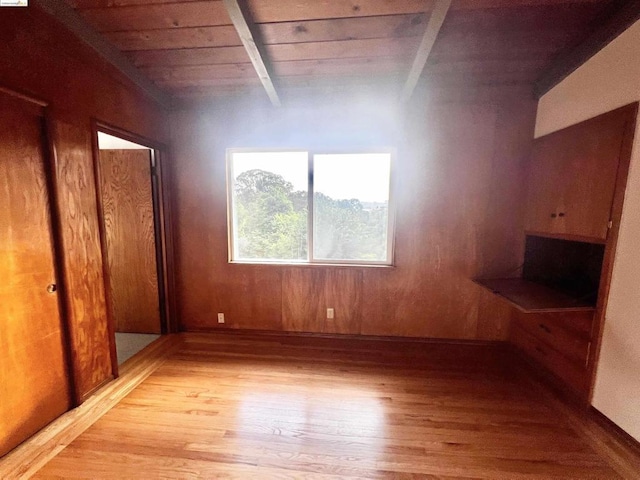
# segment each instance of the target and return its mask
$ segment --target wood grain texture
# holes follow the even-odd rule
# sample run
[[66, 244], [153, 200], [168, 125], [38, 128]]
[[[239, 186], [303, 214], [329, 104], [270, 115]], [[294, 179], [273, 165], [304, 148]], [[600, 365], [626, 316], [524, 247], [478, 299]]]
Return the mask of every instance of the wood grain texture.
[[477, 279], [476, 283], [502, 298], [524, 313], [563, 311], [585, 311], [592, 312], [595, 306], [584, 299], [576, 298], [543, 285], [519, 278], [502, 278], [500, 279]]
[[599, 359], [607, 307], [619, 234], [622, 213], [628, 178], [640, 103], [637, 102], [622, 108], [626, 111], [627, 116], [619, 158], [615, 190], [611, 210], [611, 228], [607, 238], [601, 276], [593, 330], [592, 331], [593, 351], [590, 357], [588, 366], [591, 383], [590, 399], [593, 394], [597, 366]]
[[164, 335], [123, 364], [118, 379], [104, 386], [83, 404], [63, 415], [0, 460], [0, 477], [6, 480], [21, 479], [28, 479], [43, 466], [123, 398], [162, 364], [167, 356], [174, 352], [182, 344], [182, 338], [177, 335]]
[[531, 159], [528, 188], [528, 206], [526, 224], [527, 230], [591, 238], [602, 241], [607, 237], [623, 139], [628, 116], [626, 110], [622, 109], [602, 115], [535, 140], [534, 154]]
[[[520, 6], [537, 6], [567, 4], [576, 7], [597, 3], [601, 0], [517, 0], [517, 3], [512, 0], [457, 0], [453, 3], [455, 9], [465, 10], [502, 8], [506, 6], [513, 6], [515, 2]], [[151, 5], [169, 3], [175, 3], [176, 0], [69, 0], [70, 4], [77, 8], [83, 9], [116, 7], [140, 5]], [[312, 8], [317, 8], [312, 0], [296, 1], [287, 0], [283, 3], [288, 6], [292, 5], [301, 10]], [[256, 8], [270, 8], [282, 15], [287, 13], [286, 9], [270, 6], [268, 0], [253, 0], [252, 5]], [[368, 1], [371, 5], [364, 8], [390, 8], [381, 4], [390, 3], [383, 0]], [[412, 1], [401, 0], [396, 2], [399, 8], [409, 8], [412, 4], [417, 5]], [[347, 5], [328, 6], [335, 11], [341, 9], [346, 11], [353, 2], [343, 2]], [[435, 0], [430, 0], [422, 5], [420, 11], [430, 10]], [[181, 3], [195, 2], [201, 0], [182, 0]], [[354, 15], [359, 12], [352, 9]], [[219, 0], [211, 0], [214, 2]]]
[[255, 21], [246, 1], [230, 0], [222, 0], [235, 28], [250, 59], [254, 69], [273, 105], [279, 107], [281, 102], [273, 82], [273, 70], [270, 62], [266, 54], [262, 40], [256, 26]]
[[[346, 333], [360, 333], [360, 325], [362, 321], [362, 270], [350, 268], [336, 268], [292, 267], [284, 270], [282, 280], [282, 322], [284, 330], [296, 332]], [[327, 308], [333, 308], [335, 312], [335, 318], [327, 319]]]
[[591, 423], [551, 397], [546, 389], [512, 372], [510, 358], [497, 346], [426, 344], [422, 342], [393, 342], [236, 335], [186, 335], [186, 343], [128, 395], [35, 474], [35, 478], [135, 477], [143, 470], [148, 477], [191, 478], [223, 476], [249, 478], [351, 478], [403, 477], [548, 479], [553, 478], [618, 479], [633, 465], [633, 457], [626, 464], [599, 443], [615, 443], [609, 434], [592, 431]]
[[73, 123], [58, 121], [55, 125], [55, 142], [57, 155], [56, 168], [58, 191], [65, 194], [58, 196], [61, 219], [67, 289], [69, 293], [70, 326], [72, 357], [74, 364], [76, 395], [78, 401], [85, 395], [110, 378], [112, 374], [106, 313], [106, 305], [98, 230], [98, 219], [95, 211], [85, 212], [84, 208], [95, 208], [96, 191], [93, 180], [93, 164], [91, 160], [91, 137], [89, 131]]
[[149, 150], [100, 150], [101, 189], [109, 274], [108, 278], [112, 314], [116, 332], [141, 333], [160, 333], [161, 329], [158, 278], [158, 272], [156, 260], [156, 246], [151, 178], [151, 159]]
[[56, 208], [61, 226], [62, 260], [65, 275], [64, 282], [67, 289], [72, 367], [75, 379], [75, 400], [80, 403], [87, 394], [112, 376], [106, 321], [106, 313], [93, 167], [90, 118], [94, 116], [149, 138], [164, 140], [167, 131], [161, 108], [112, 67], [98, 59], [92, 51], [40, 10], [36, 4], [27, 9], [4, 9], [0, 18], [0, 74], [4, 86], [26, 91], [47, 101], [51, 108], [51, 122], [55, 164]]
[[[361, 97], [359, 102], [344, 98], [309, 97], [277, 113], [250, 100], [219, 103], [214, 111], [178, 111], [173, 116], [174, 160], [172, 172], [177, 192], [176, 212], [177, 292], [182, 329], [218, 329], [214, 314], [223, 311], [232, 322], [223, 327], [250, 329], [469, 339], [506, 339], [510, 312], [499, 300], [489, 297], [471, 279], [481, 275], [510, 272], [521, 264], [522, 248], [521, 197], [524, 162], [531, 143], [535, 105], [524, 97], [487, 100], [461, 100], [440, 105], [424, 96], [423, 91], [410, 111], [402, 115], [382, 98]], [[225, 155], [226, 147], [289, 147], [294, 137], [297, 146], [347, 148], [398, 145], [395, 268], [344, 268], [229, 264], [227, 254]], [[326, 321], [326, 308], [336, 308], [336, 320], [331, 326]]]
[[49, 160], [46, 156], [44, 119], [41, 112], [34, 112], [34, 107], [25, 101], [0, 93], [0, 206], [0, 296], [0, 457], [67, 410], [71, 404], [64, 333], [57, 292], [47, 292], [47, 285], [57, 285], [50, 211], [51, 207], [46, 173]]
[[[544, 314], [523, 314], [515, 311], [509, 340], [518, 347], [533, 364], [551, 372], [560, 388], [572, 390], [584, 407], [590, 400], [594, 384], [609, 287], [624, 194], [628, 172], [638, 104], [631, 104], [538, 139], [531, 159], [528, 197], [527, 226], [549, 237], [605, 244], [602, 274], [594, 312], [559, 312]], [[519, 285], [520, 292], [513, 291], [504, 295], [520, 304], [522, 310], [521, 286], [527, 284], [518, 279], [488, 283], [489, 288], [502, 289], [500, 282], [509, 290], [514, 285]], [[611, 219], [611, 232], [607, 224]]]
[[[424, 25], [423, 15], [399, 15], [390, 17], [369, 17], [349, 19], [323, 20], [316, 20], [293, 23], [276, 23], [259, 25], [259, 30], [265, 45], [278, 44], [315, 42], [394, 37], [409, 37], [419, 35]], [[143, 31], [131, 31], [104, 33], [122, 51], [138, 50], [154, 50], [188, 48], [241, 46], [241, 42], [234, 27], [230, 25], [225, 26], [195, 27], [176, 29], [163, 29]]]
[[[389, 58], [365, 58], [353, 59], [347, 58], [327, 60], [311, 60], [284, 62], [273, 62], [273, 68], [276, 73], [291, 77], [318, 78], [327, 77], [334, 78], [346, 75], [360, 76], [383, 73], [390, 74], [404, 72], [408, 66], [407, 59], [387, 57]], [[210, 85], [218, 85], [222, 79], [237, 83], [246, 80], [252, 83], [258, 78], [251, 63], [233, 64], [188, 66], [174, 67], [154, 67], [146, 68], [145, 71], [160, 84], [169, 86]]]
[[571, 312], [526, 314], [515, 310], [513, 320], [513, 324], [545, 342], [560, 352], [569, 359], [584, 367], [588, 358], [590, 351], [591, 334], [594, 317], [593, 312]]
[[177, 28], [219, 25], [230, 25], [231, 21], [222, 1], [193, 1], [187, 2], [183, 2], [131, 5], [121, 8], [110, 6], [87, 9], [81, 11], [84, 18], [100, 32], [140, 30], [149, 30], [163, 28]]
[[[579, 43], [592, 32], [603, 11], [618, 8], [614, 0], [563, 1], [559, 0], [525, 0], [514, 2], [503, 0], [454, 0], [425, 69], [425, 78], [434, 78], [443, 84], [504, 83], [532, 84], [560, 52]], [[334, 1], [288, 0], [277, 1], [253, 0], [247, 2], [247, 13], [256, 23], [270, 61], [289, 61], [293, 55], [297, 61], [327, 60], [348, 57], [362, 61], [373, 56], [370, 51], [358, 50], [360, 41], [377, 40], [380, 51], [392, 50], [398, 39], [406, 39], [407, 43], [400, 57], [414, 57], [427, 23], [435, 19], [437, 1], [407, 0]], [[247, 62], [246, 54], [236, 52], [241, 40], [231, 26], [231, 20], [221, 1], [117, 0], [78, 0], [72, 3], [90, 24], [103, 33], [135, 62], [174, 61], [176, 65], [208, 65], [225, 63], [234, 66]], [[240, 77], [233, 81], [212, 69], [207, 89], [211, 94], [224, 95], [231, 83], [240, 91], [249, 91], [253, 87]], [[322, 46], [326, 42], [343, 42], [345, 49], [336, 52], [334, 57]], [[354, 69], [336, 75], [335, 83], [348, 82], [358, 72]], [[192, 84], [184, 81], [171, 89], [187, 93]], [[385, 76], [384, 65], [375, 70], [375, 62], [369, 75]], [[287, 78], [292, 74], [278, 70], [275, 80]], [[462, 73], [459, 63], [463, 57], [468, 64]], [[188, 77], [188, 69], [178, 68], [181, 76]], [[291, 44], [304, 46], [292, 52]], [[404, 78], [393, 87], [399, 89], [406, 77]]]
[[[414, 41], [410, 37], [391, 39], [367, 39], [268, 45], [265, 48], [271, 61], [275, 62], [366, 57], [397, 57], [405, 59], [411, 57]], [[234, 46], [230, 47], [187, 49], [153, 50], [133, 51], [130, 55], [136, 65], [141, 66], [211, 65], [219, 64], [248, 63], [249, 59], [243, 47]]]
[[535, 336], [528, 331], [516, 324], [512, 326], [510, 333], [510, 341], [525, 355], [527, 359], [534, 362], [535, 366], [544, 368], [558, 378], [564, 388], [572, 390], [579, 399], [585, 401], [589, 391], [589, 380], [586, 369], [585, 362], [579, 363], [567, 358], [562, 352], [557, 350], [547, 342]]

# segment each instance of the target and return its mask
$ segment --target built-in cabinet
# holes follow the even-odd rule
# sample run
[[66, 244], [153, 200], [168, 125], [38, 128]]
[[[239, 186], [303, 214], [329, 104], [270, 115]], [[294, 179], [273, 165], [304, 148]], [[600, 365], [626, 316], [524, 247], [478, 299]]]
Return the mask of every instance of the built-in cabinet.
[[524, 237], [525, 246], [523, 266], [517, 278], [479, 279], [478, 283], [514, 306], [509, 339], [516, 350], [536, 368], [544, 372], [584, 402], [590, 397], [605, 314], [606, 304], [630, 156], [630, 151], [638, 105], [632, 104], [535, 140], [528, 166]]
[[623, 142], [627, 117], [617, 110], [535, 140], [528, 173], [526, 231], [531, 232], [580, 238], [597, 242], [606, 240], [611, 216], [611, 210], [618, 172], [619, 159]]

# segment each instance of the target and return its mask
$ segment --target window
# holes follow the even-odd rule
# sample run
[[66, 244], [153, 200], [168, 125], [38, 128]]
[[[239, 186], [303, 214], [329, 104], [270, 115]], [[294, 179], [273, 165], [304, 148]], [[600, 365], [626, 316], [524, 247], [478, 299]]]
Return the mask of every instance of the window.
[[307, 151], [265, 151], [230, 149], [228, 153], [228, 192], [230, 260], [236, 262], [253, 262], [377, 264], [388, 265], [392, 264], [392, 240], [393, 212], [391, 198], [391, 154], [388, 150], [369, 153], [311, 153]]

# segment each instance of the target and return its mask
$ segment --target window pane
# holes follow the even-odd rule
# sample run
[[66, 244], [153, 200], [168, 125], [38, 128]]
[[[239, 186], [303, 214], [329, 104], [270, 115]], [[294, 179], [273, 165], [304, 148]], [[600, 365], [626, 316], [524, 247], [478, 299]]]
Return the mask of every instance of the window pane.
[[335, 260], [373, 262], [383, 262], [387, 261], [389, 213], [390, 154], [377, 154], [323, 154], [314, 156], [314, 231], [313, 256], [315, 260]]
[[233, 260], [264, 260], [299, 261], [308, 259], [307, 245], [308, 179], [308, 152], [232, 152], [230, 165], [233, 183], [232, 197], [233, 227]]

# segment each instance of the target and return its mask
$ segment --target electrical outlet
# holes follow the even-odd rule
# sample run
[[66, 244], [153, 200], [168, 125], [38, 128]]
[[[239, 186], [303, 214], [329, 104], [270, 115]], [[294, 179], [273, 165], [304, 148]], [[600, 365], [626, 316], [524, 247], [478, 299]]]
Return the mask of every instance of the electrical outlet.
[[218, 313], [217, 317], [218, 319], [218, 323], [220, 324], [225, 324], [224, 313]]
[[332, 308], [327, 308], [327, 319], [334, 319], [334, 309]]

